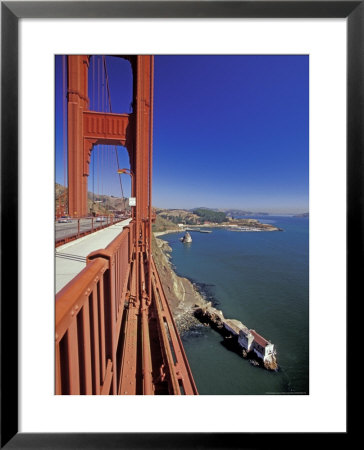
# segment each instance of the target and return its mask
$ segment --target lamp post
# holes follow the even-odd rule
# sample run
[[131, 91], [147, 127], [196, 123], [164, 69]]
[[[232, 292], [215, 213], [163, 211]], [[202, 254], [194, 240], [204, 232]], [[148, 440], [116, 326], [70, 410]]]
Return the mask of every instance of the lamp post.
[[117, 172], [119, 174], [127, 174], [131, 176], [133, 182], [133, 176], [134, 174], [129, 170], [131, 169], [124, 168], [122, 169], [118, 169]]
[[[131, 179], [131, 183], [133, 187], [134, 180], [134, 176], [133, 172], [129, 169], [125, 168], [121, 169], [118, 169], [117, 172], [119, 174], [126, 174], [130, 175]], [[130, 205], [130, 202], [129, 203], [130, 206], [135, 206], [135, 204], [133, 205]]]

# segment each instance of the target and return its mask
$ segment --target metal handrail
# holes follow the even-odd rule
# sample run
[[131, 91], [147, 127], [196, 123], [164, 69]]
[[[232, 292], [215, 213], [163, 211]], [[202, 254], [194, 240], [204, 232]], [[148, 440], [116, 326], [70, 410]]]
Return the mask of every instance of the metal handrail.
[[[103, 284], [104, 275], [108, 268], [108, 262], [100, 258], [89, 264], [57, 294], [55, 307], [56, 327], [55, 341], [56, 347], [56, 394], [99, 394], [104, 380], [100, 376], [99, 366], [102, 362], [100, 355], [104, 354], [103, 344], [99, 339], [100, 332], [99, 328], [105, 302]], [[106, 370], [106, 366], [102, 369]]]
[[86, 267], [57, 294], [56, 299], [56, 394], [92, 394], [105, 393], [104, 381], [109, 380], [112, 393], [116, 393], [117, 386], [115, 370], [116, 366], [116, 353], [120, 330], [129, 273], [129, 227], [124, 227], [123, 231], [104, 250], [99, 250], [88, 255]]
[[[56, 295], [56, 394], [147, 394], [162, 393], [196, 395], [198, 392], [167, 300], [152, 255], [135, 252], [134, 223], [130, 223], [106, 248], [95, 251], [88, 255], [86, 267]], [[151, 275], [152, 293], [148, 296], [147, 287]]]

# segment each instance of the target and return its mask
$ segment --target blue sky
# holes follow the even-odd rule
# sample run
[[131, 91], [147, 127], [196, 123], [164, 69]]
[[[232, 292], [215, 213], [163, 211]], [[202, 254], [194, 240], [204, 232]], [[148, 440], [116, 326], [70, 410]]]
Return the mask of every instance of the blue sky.
[[[165, 56], [155, 56], [153, 167], [153, 206], [169, 208], [192, 208], [198, 206], [241, 209], [277, 213], [292, 213], [308, 211], [309, 144], [309, 56]], [[89, 190], [120, 196], [120, 187], [116, 172], [115, 149], [104, 148], [94, 150], [90, 169]], [[131, 92], [131, 71], [127, 61], [118, 58], [106, 57], [113, 112], [130, 112]], [[62, 114], [61, 86], [62, 64], [61, 58], [56, 59], [56, 101], [56, 181], [63, 183], [62, 131], [59, 118]], [[90, 65], [90, 93], [92, 109], [101, 110], [107, 103], [92, 89], [92, 79], [98, 76], [98, 57]], [[118, 148], [120, 167], [129, 167], [126, 149]], [[129, 195], [129, 179], [123, 175], [124, 194]]]

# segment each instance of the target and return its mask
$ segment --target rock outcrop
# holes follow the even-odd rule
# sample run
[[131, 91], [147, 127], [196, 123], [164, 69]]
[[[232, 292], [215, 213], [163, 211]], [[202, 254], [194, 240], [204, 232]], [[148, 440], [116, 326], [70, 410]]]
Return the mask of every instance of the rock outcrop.
[[187, 230], [185, 234], [181, 239], [181, 241], [184, 243], [190, 243], [192, 242], [192, 238], [189, 232]]

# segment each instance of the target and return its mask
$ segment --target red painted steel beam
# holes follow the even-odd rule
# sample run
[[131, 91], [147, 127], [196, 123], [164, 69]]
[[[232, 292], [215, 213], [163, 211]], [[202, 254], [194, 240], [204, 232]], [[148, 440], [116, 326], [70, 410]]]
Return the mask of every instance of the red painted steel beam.
[[68, 195], [69, 215], [73, 217], [84, 217], [87, 213], [87, 179], [89, 172], [90, 155], [94, 145], [102, 144], [111, 145], [121, 145], [132, 148], [133, 135], [132, 130], [132, 117], [128, 114], [101, 113], [89, 110], [88, 86], [88, 78], [89, 56], [85, 55], [69, 55], [68, 60]]
[[174, 368], [174, 363], [172, 354], [164, 324], [163, 322], [162, 307], [160, 296], [157, 285], [153, 279], [152, 283], [153, 295], [154, 304], [153, 305], [158, 321], [158, 331], [163, 361], [164, 359], [164, 371], [166, 372], [166, 376], [168, 376], [169, 394], [176, 395], [180, 395], [181, 393], [179, 388], [178, 379], [175, 373]]
[[149, 332], [149, 325], [148, 320], [149, 306], [150, 302], [146, 290], [145, 277], [143, 256], [141, 253], [140, 262], [140, 284], [139, 288], [141, 293], [141, 302], [140, 306], [141, 324], [142, 353], [142, 360], [143, 368], [142, 366], [143, 386], [143, 394], [148, 395], [153, 394], [152, 369], [151, 350]]
[[70, 55], [68, 58], [68, 195], [69, 215], [76, 217], [85, 215], [87, 211], [87, 179], [83, 175], [84, 162], [83, 159], [83, 111], [87, 110], [89, 102], [88, 95], [87, 75], [89, 62], [88, 56], [84, 55]]
[[92, 150], [95, 145], [116, 145], [127, 146], [128, 140], [133, 138], [130, 135], [129, 126], [132, 120], [130, 114], [123, 114], [103, 113], [92, 111], [84, 111], [82, 119], [83, 123], [83, 135], [84, 139], [83, 156], [83, 176], [88, 176]]
[[95, 139], [94, 138], [107, 141], [111, 144], [115, 144], [115, 142], [121, 142], [124, 146], [127, 138], [127, 130], [129, 123], [130, 114], [120, 114], [92, 111], [83, 111], [83, 134], [85, 138]]
[[197, 395], [198, 393], [188, 361], [179, 335], [167, 300], [153, 259], [152, 257], [152, 266], [153, 278], [152, 283], [155, 283], [155, 288], [158, 292], [161, 304], [161, 307], [159, 313], [165, 324], [167, 324], [169, 331], [170, 342], [174, 351], [176, 358], [176, 362], [171, 369], [176, 377], [181, 380], [186, 395]]
[[126, 324], [122, 356], [121, 377], [119, 391], [119, 395], [133, 395], [137, 394], [137, 382], [138, 380], [137, 368], [138, 332], [139, 295], [137, 295], [136, 270], [136, 264], [135, 261], [132, 265], [131, 276], [131, 288], [128, 307], [126, 314]]
[[[69, 70], [68, 94], [69, 98], [69, 171], [71, 172], [69, 190], [71, 208], [68, 214], [81, 216], [86, 213], [87, 184], [88, 166], [92, 147], [98, 143], [126, 145], [130, 156], [132, 181], [132, 196], [136, 198], [136, 206], [132, 208], [132, 223], [105, 249], [91, 253], [87, 259], [88, 266], [66, 289], [71, 289], [69, 298], [63, 292], [56, 312], [57, 320], [57, 335], [61, 329], [66, 337], [66, 353], [58, 335], [56, 345], [56, 391], [61, 394], [63, 388], [74, 393], [119, 394], [123, 395], [165, 393], [176, 394], [198, 394], [192, 374], [153, 260], [151, 250], [152, 200], [151, 196], [152, 164], [153, 94], [153, 55], [128, 56], [133, 72], [133, 113], [129, 115], [93, 112], [88, 110], [87, 81], [88, 56], [68, 56]], [[70, 305], [74, 308], [86, 286], [87, 297], [82, 305], [82, 313], [76, 321], [68, 317]], [[65, 355], [68, 359], [65, 365], [69, 371], [65, 385], [61, 362]], [[96, 288], [94, 271], [100, 266], [103, 270]]]

